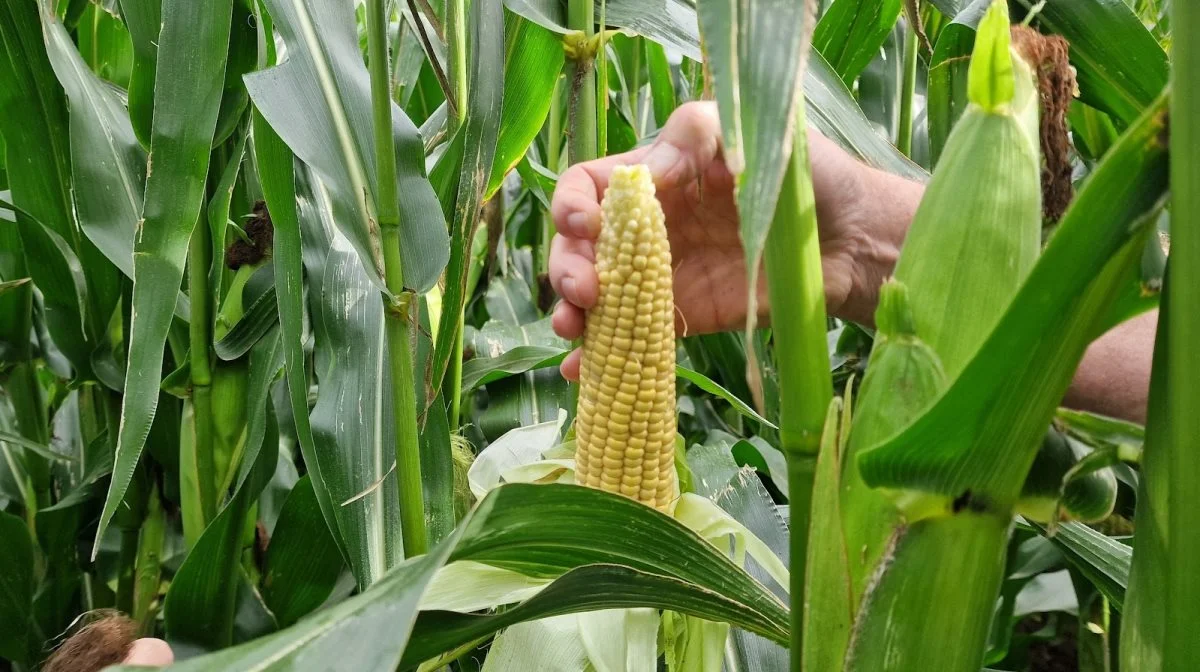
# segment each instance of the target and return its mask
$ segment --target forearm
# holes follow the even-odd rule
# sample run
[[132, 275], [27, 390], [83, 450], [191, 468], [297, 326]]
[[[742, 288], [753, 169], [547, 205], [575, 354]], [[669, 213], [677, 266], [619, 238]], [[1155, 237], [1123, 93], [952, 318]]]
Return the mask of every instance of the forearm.
[[1065, 406], [1139, 423], [1145, 422], [1152, 362], [1152, 354], [1156, 331], [1158, 314], [1157, 310], [1139, 316], [1117, 326], [1092, 343], [1085, 355], [1063, 402]]
[[[1148, 395], [1153, 345], [1156, 331], [1157, 310], [1130, 320], [1114, 328], [1092, 343], [1085, 355], [1063, 402], [1065, 406], [1144, 424]], [[863, 171], [864, 194], [862, 211], [869, 240], [862, 243], [855, 252], [861, 262], [856, 265], [854, 289], [841, 316], [860, 323], [873, 324], [873, 315], [880, 285], [893, 271], [900, 247], [924, 190], [922, 185], [868, 168]]]

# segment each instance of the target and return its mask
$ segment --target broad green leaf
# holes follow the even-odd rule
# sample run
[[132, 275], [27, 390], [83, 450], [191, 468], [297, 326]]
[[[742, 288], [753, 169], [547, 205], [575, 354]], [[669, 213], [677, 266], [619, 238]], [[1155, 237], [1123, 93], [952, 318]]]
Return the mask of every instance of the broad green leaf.
[[[205, 672], [216, 669], [262, 672], [290, 667], [296, 669], [334, 669], [391, 670], [396, 668], [409, 638], [422, 594], [438, 568], [442, 566], [453, 547], [453, 538], [428, 553], [400, 564], [369, 590], [313, 615], [280, 632], [205, 656], [194, 658], [175, 665], [173, 669], [184, 672]], [[140, 668], [118, 668], [132, 671]]]
[[470, 244], [479, 221], [483, 200], [488, 192], [502, 120], [502, 103], [505, 91], [505, 21], [501, 0], [476, 0], [471, 5], [469, 21], [470, 43], [474, 49], [470, 71], [470, 97], [461, 113], [465, 115], [457, 134], [464, 138], [456, 192], [452, 199], [441, 193], [442, 206], [450, 211], [448, 219], [451, 223], [451, 250], [434, 353], [426, 377], [426, 392], [417, 399], [425, 398], [425, 406], [435, 403], [451, 359], [463, 337], [461, 323], [467, 299]]
[[[559, 36], [534, 21], [527, 20], [517, 13], [510, 12], [505, 15], [504, 38], [504, 87], [496, 148], [485, 198], [490, 198], [500, 186], [504, 176], [518, 164], [543, 126], [550, 108], [551, 93], [562, 69], [563, 51]], [[431, 179], [445, 208], [455, 202], [466, 139], [465, 130], [453, 135], [445, 151], [431, 171]]]
[[673, 77], [671, 69], [665, 50], [662, 45], [651, 40], [644, 40], [655, 123], [660, 129], [677, 106]]
[[239, 474], [230, 499], [205, 529], [170, 584], [164, 604], [164, 614], [167, 633], [172, 640], [207, 649], [215, 649], [232, 644], [234, 614], [239, 582], [230, 580], [237, 570], [246, 520], [252, 505], [273, 474], [276, 467], [279, 441], [273, 408], [269, 404], [269, 389], [282, 365], [283, 354], [279, 334], [275, 332], [258, 343], [250, 353], [249, 373], [244, 400], [239, 400], [249, 412], [245, 440], [246, 452], [239, 467]]
[[[17, 209], [17, 229], [27, 258], [38, 260], [26, 269], [43, 296], [47, 328], [58, 349], [69, 359], [77, 377], [90, 378], [90, 354], [95, 341], [116, 300], [118, 291], [113, 270], [79, 230], [72, 212], [69, 136], [66, 99], [50, 65], [41, 33], [41, 3], [31, 1], [10, 3], [0, 10], [0, 38], [7, 49], [0, 58], [0, 128], [4, 128], [10, 196]], [[90, 271], [85, 282], [81, 267], [85, 263]]]
[[[213, 143], [214, 148], [232, 136], [243, 121], [249, 101], [248, 93], [242, 79], [244, 75], [254, 70], [259, 58], [260, 43], [258, 37], [259, 31], [251, 8], [258, 4], [253, 2], [235, 2], [233, 10], [226, 69], [224, 73], [222, 98]], [[274, 45], [261, 44], [263, 49], [273, 51]]]
[[[287, 60], [275, 67], [246, 75], [245, 83], [260, 113], [300, 159], [312, 167], [329, 189], [339, 229], [360, 256], [369, 281], [384, 292], [382, 253], [375, 214], [376, 182], [368, 73], [360, 54], [350, 5], [309, 0], [264, 0], [273, 21], [287, 47]], [[416, 128], [399, 107], [392, 108], [401, 224], [401, 256], [406, 286], [421, 293], [433, 286], [445, 266], [449, 253], [445, 221], [425, 172], [423, 143]]]
[[71, 104], [70, 127], [74, 207], [82, 230], [108, 259], [128, 277], [133, 278], [133, 253], [136, 225], [141, 215], [145, 185], [146, 155], [134, 134], [125, 106], [115, 90], [97, 77], [88, 69], [63, 26], [55, 19], [43, 16], [43, 31], [51, 64]]
[[1144, 214], [1154, 209], [1165, 189], [1166, 149], [1163, 144], [1164, 104], [1160, 101], [1128, 132], [1086, 183], [1043, 254], [992, 333], [951, 386], [922, 417], [879, 447], [859, 455], [858, 464], [868, 485], [935, 494], [949, 502], [967, 492], [967, 498], [983, 497], [988, 508], [1010, 506], [1018, 493], [1041, 437], [1084, 351], [1096, 334], [1097, 313], [1107, 307], [1120, 272], [1139, 257], [1147, 230]]
[[557, 365], [565, 358], [567, 351], [561, 348], [535, 345], [522, 345], [511, 349], [497, 357], [477, 357], [464, 363], [462, 373], [462, 392], [467, 392], [479, 386], [513, 375], [536, 369], [545, 368]]
[[1036, 529], [1044, 534], [1089, 581], [1099, 589], [1118, 611], [1122, 611], [1130, 577], [1130, 570], [1133, 551], [1129, 546], [1103, 534], [1081, 523], [1071, 521], [1057, 526], [1051, 535], [1044, 526], [1033, 524]]
[[852, 86], [854, 81], [877, 55], [885, 40], [895, 25], [903, 6], [903, 0], [835, 0], [824, 13], [816, 26], [813, 38], [813, 45], [837, 72], [846, 86]]
[[[859, 158], [878, 168], [913, 179], [924, 180], [927, 176], [921, 168], [907, 159], [890, 143], [875, 132], [843, 82], [815, 49], [811, 54], [803, 85], [809, 122], [819, 131]], [[684, 56], [694, 61], [701, 61], [700, 33], [695, 9], [691, 4], [676, 0], [605, 0], [605, 20], [608, 25], [628, 29], [682, 52]], [[561, 4], [553, 0], [506, 0], [509, 9], [548, 29], [563, 33], [567, 32]], [[772, 93], [772, 100], [781, 100], [780, 96]], [[597, 17], [601, 4], [596, 3]]]
[[240, 357], [250, 350], [279, 321], [277, 287], [273, 285], [256, 298], [239, 321], [222, 337], [214, 343], [214, 351], [221, 360], [231, 361]]
[[134, 249], [134, 282], [128, 367], [114, 470], [92, 553], [95, 557], [107, 526], [124, 498], [138, 462], [155, 413], [163, 354], [175, 302], [175, 289], [181, 284], [188, 245], [203, 202], [211, 141], [220, 102], [219, 81], [224, 69], [232, 0], [218, 0], [203, 4], [182, 0], [164, 0], [162, 30], [157, 43], [159, 52], [150, 161], [143, 212]]
[[[1040, 8], [1035, 23], [1048, 31], [1064, 36], [1070, 44], [1071, 63], [1076, 67], [1081, 100], [1089, 105], [1110, 113], [1125, 126], [1132, 125], [1163, 91], [1168, 82], [1168, 65], [1166, 54], [1147, 29], [1123, 0], [1089, 0], [1080, 2], [1047, 2]], [[1036, 0], [1016, 0], [1018, 5], [1029, 8], [1037, 4]], [[935, 0], [938, 5], [946, 0]]]
[[22, 519], [0, 511], [0, 538], [6, 540], [0, 546], [0, 622], [3, 626], [0, 630], [0, 657], [19, 662], [28, 662], [35, 651], [29, 640], [32, 617], [32, 603], [35, 584], [33, 543], [28, 529]]
[[[451, 537], [427, 554], [404, 562], [363, 593], [315, 614], [280, 633], [178, 665], [183, 670], [231, 669], [262, 670], [281, 665], [374, 669], [413, 668], [422, 661], [488, 635], [503, 627], [529, 619], [599, 609], [635, 607], [667, 608], [713, 620], [726, 620], [779, 643], [787, 639], [787, 611], [777, 598], [707, 542], [666, 515], [622, 497], [572, 485], [517, 485], [501, 486], [481, 502]], [[446, 561], [469, 560], [554, 580], [534, 598], [496, 615], [476, 615], [445, 611], [418, 612], [418, 603], [434, 574]]]
[[296, 191], [310, 307], [315, 338], [314, 371], [318, 384], [317, 402], [309, 414], [314, 441], [314, 456], [324, 488], [328, 490], [334, 518], [344, 542], [349, 566], [361, 588], [371, 585], [402, 559], [399, 522], [397, 483], [392, 467], [395, 461], [394, 425], [389, 380], [382, 294], [375, 290], [359, 254], [335, 225], [335, 210], [328, 191], [314, 173], [296, 166]]
[[[749, 287], [757, 287], [764, 248], [792, 152], [804, 59], [810, 46], [807, 36], [811, 34], [805, 3], [777, 1], [760, 3], [753, 7], [725, 0], [704, 0], [697, 7], [721, 119], [724, 160], [735, 180], [741, 239], [745, 253]], [[748, 299], [752, 320], [756, 298], [752, 290]]]
[[258, 450], [246, 457], [253, 459], [246, 479], [235, 491], [231, 499], [207, 527], [172, 580], [163, 607], [167, 636], [174, 642], [203, 650], [213, 650], [229, 646], [233, 642], [234, 623], [240, 582], [230, 578], [238, 574], [246, 519], [256, 498], [273, 474], [277, 457], [278, 433], [272, 408], [263, 408], [256, 415], [260, 426]]
[[309, 475], [305, 475], [296, 484], [284, 502], [264, 560], [262, 591], [264, 600], [282, 627], [290, 626], [317, 609], [330, 597], [344, 565], [336, 543], [326, 527]]
[[162, 8], [165, 0], [120, 0], [121, 15], [130, 33], [133, 51], [133, 61], [129, 84], [129, 108], [132, 125], [138, 139], [144, 147], [149, 148], [151, 144], [152, 121], [154, 110], [154, 94], [160, 32], [162, 25]]
[[[253, 134], [258, 177], [273, 220], [273, 265], [275, 271], [281, 339], [284, 354], [286, 386], [298, 443], [316, 497], [326, 524], [343, 556], [347, 555], [345, 543], [318, 457], [309, 416], [308, 397], [309, 383], [305, 368], [304, 338], [303, 251], [296, 185], [297, 165], [292, 153], [256, 110], [253, 119]], [[319, 292], [320, 283], [310, 276], [310, 291]]]
[[100, 77], [124, 89], [128, 89], [129, 80], [133, 61], [133, 52], [132, 41], [125, 25], [116, 14], [115, 0], [112, 0], [113, 8], [111, 12], [94, 3], [86, 10], [76, 30], [79, 52], [83, 54], [89, 68]]

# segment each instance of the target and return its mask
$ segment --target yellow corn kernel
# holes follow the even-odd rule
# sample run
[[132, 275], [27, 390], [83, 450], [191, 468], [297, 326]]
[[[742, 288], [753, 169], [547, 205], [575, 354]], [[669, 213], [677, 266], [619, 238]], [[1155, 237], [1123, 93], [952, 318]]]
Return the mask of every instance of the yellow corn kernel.
[[655, 196], [654, 185], [645, 165], [615, 167], [602, 206], [602, 226], [595, 250], [600, 289], [598, 301], [586, 317], [576, 430], [576, 482], [624, 495], [665, 511], [676, 497], [678, 488], [674, 464], [676, 427], [674, 322], [671, 259], [663, 213]]

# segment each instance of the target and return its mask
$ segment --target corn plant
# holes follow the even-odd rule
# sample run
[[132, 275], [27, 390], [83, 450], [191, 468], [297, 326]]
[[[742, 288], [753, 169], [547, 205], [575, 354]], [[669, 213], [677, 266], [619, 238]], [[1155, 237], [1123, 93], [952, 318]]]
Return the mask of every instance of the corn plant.
[[[1200, 248], [1195, 219], [1199, 10], [1182, 1], [752, 0], [5, 0], [0, 6], [0, 643], [0, 670], [95, 669], [124, 662], [134, 637], [165, 638], [180, 669], [579, 670], [1191, 670], [1199, 586], [1190, 488], [1200, 467], [1187, 448], [1200, 431], [1196, 313]], [[712, 100], [720, 117], [720, 160], [732, 179], [748, 320], [738, 332], [692, 334], [672, 296], [690, 289], [647, 169], [618, 165], [596, 200], [603, 214], [595, 255], [600, 297], [575, 345], [552, 332], [552, 197], [571, 165], [645, 150], [684, 103]], [[827, 137], [863, 169], [923, 191], [898, 257], [861, 324], [829, 315], [822, 168], [829, 148], [809, 132]], [[1131, 334], [1117, 358], [1154, 354], [1148, 403], [1117, 419], [1103, 399], [1079, 399], [1071, 383], [1112, 329]], [[581, 346], [581, 383], [567, 383], [556, 367]], [[897, 195], [867, 192], [858, 200], [887, 203]]]

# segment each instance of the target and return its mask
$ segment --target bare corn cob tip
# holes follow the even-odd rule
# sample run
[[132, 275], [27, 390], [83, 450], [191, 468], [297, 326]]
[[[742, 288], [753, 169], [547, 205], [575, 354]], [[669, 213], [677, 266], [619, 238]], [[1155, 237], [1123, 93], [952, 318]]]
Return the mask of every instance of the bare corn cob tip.
[[615, 167], [602, 206], [602, 226], [595, 250], [600, 289], [597, 303], [587, 316], [582, 358], [577, 420], [576, 482], [627, 496], [664, 511], [676, 497], [677, 486], [674, 462], [676, 426], [674, 312], [671, 259], [663, 214], [647, 167], [640, 165]]

